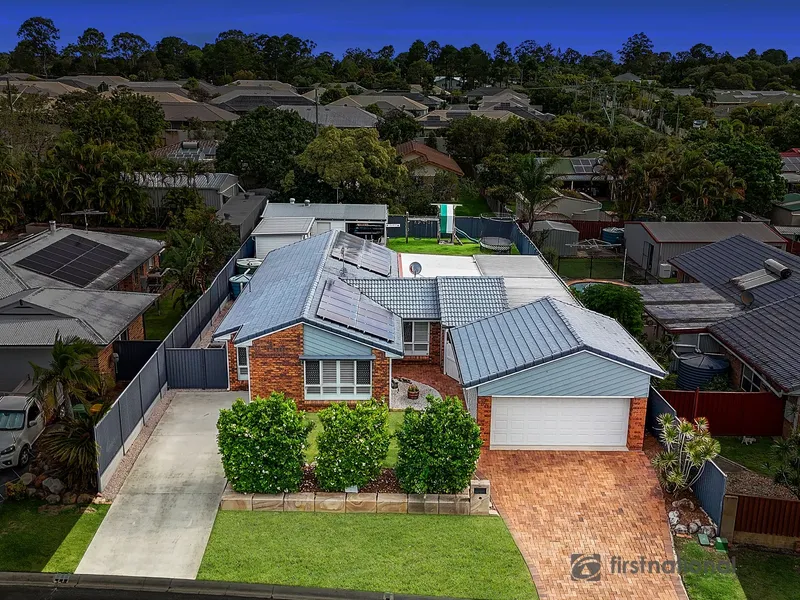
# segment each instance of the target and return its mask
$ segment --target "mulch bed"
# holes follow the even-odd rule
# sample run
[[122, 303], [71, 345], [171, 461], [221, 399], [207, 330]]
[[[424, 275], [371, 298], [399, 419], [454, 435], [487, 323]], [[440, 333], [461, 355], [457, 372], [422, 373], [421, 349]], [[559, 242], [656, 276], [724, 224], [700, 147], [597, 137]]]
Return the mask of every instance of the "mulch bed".
[[[383, 469], [381, 473], [376, 479], [359, 489], [359, 492], [368, 493], [403, 493], [393, 469]], [[303, 469], [304, 475], [299, 492], [320, 492], [325, 491], [320, 488], [315, 475], [314, 466], [310, 465], [306, 465]]]
[[775, 482], [770, 478], [758, 473], [748, 470], [729, 474], [727, 480], [726, 493], [733, 494], [758, 496], [789, 500], [796, 500], [798, 499], [788, 488]]

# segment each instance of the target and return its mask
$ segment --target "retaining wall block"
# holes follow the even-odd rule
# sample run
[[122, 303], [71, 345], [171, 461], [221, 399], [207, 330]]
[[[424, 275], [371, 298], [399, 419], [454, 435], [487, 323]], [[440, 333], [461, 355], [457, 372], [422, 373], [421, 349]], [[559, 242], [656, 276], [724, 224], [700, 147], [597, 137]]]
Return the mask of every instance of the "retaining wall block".
[[345, 513], [345, 504], [346, 494], [344, 493], [328, 492], [317, 492], [315, 496], [314, 510], [317, 512], [336, 513]]
[[285, 494], [282, 493], [278, 494], [254, 494], [252, 502], [252, 511], [259, 511], [282, 512], [284, 509], [284, 498]]
[[407, 513], [408, 500], [406, 494], [388, 493], [378, 493], [377, 498], [377, 513]]
[[315, 508], [315, 494], [312, 492], [302, 492], [298, 493], [285, 494], [284, 499], [284, 511], [314, 512]]
[[345, 503], [345, 512], [350, 513], [377, 513], [377, 493], [347, 493]]

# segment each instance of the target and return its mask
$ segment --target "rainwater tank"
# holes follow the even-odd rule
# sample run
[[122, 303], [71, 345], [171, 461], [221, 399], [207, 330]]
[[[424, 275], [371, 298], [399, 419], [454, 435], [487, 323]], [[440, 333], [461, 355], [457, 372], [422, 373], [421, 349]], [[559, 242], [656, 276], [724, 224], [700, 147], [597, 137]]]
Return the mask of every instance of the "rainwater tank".
[[617, 227], [608, 227], [601, 230], [601, 240], [609, 243], [618, 245], [622, 245], [624, 240], [624, 229]]
[[693, 354], [682, 357], [679, 362], [678, 369], [677, 388], [683, 390], [694, 390], [703, 386], [712, 380], [715, 376], [726, 374], [729, 368], [729, 361], [723, 358], [699, 354]]

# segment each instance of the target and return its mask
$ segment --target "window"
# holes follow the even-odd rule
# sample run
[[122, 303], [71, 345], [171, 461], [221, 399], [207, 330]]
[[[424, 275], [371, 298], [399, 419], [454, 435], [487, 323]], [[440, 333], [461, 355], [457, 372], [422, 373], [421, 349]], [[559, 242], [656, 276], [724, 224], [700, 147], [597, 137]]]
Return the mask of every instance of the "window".
[[39, 407], [34, 403], [28, 410], [28, 415], [27, 419], [28, 423], [32, 422], [37, 420], [41, 413]]
[[404, 354], [408, 356], [425, 356], [429, 354], [430, 346], [429, 342], [430, 336], [430, 322], [423, 322], [416, 321], [412, 322], [403, 322], [403, 329]]
[[127, 328], [121, 332], [119, 338], [120, 341], [127, 341], [130, 339], [129, 336], [129, 331]]
[[372, 394], [371, 380], [372, 376], [372, 368], [371, 361], [351, 360], [314, 360], [305, 362], [305, 396], [307, 400], [343, 399], [348, 400], [369, 399]]
[[743, 364], [742, 366], [741, 387], [744, 392], [757, 392], [761, 390], [762, 381], [758, 374], [747, 365]]
[[237, 368], [238, 380], [249, 380], [249, 364], [248, 347], [236, 347]]

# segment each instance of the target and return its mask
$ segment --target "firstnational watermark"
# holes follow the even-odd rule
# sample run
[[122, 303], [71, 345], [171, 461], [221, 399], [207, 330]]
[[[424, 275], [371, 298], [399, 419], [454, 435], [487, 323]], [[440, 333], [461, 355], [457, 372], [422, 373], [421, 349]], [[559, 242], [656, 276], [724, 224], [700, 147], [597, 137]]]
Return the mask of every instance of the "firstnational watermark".
[[684, 574], [691, 573], [700, 574], [723, 573], [735, 573], [735, 558], [731, 561], [714, 559], [702, 560], [656, 560], [643, 556], [632, 558], [614, 555], [605, 557], [599, 554], [587, 553], [577, 553], [570, 556], [571, 579], [575, 581], [599, 581], [606, 576], [634, 576], [642, 574]]

